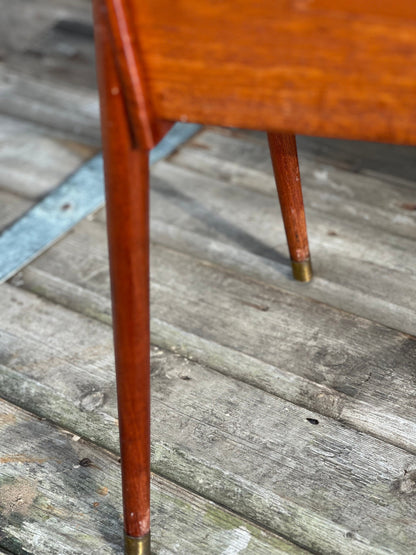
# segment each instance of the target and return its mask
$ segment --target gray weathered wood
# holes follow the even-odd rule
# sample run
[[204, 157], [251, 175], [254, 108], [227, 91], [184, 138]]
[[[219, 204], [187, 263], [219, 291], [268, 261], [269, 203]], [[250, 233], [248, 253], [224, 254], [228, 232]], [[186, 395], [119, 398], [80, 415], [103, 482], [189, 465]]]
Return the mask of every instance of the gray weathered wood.
[[[357, 223], [362, 223], [364, 227], [376, 227], [406, 236], [416, 238], [416, 211], [402, 207], [414, 204], [415, 187], [414, 176], [409, 154], [415, 154], [415, 149], [408, 147], [392, 147], [392, 155], [389, 161], [394, 162], [393, 152], [396, 157], [396, 165], [400, 162], [402, 167], [406, 169], [407, 181], [403, 177], [403, 172], [399, 176], [388, 174], [382, 174], [383, 164], [377, 174], [352, 172], [350, 167], [341, 168], [336, 165], [336, 160], [327, 159], [323, 162], [311, 155], [310, 150], [302, 147], [304, 141], [300, 140], [299, 154], [306, 207], [335, 215], [341, 219]], [[272, 170], [266, 143], [227, 136], [217, 130], [208, 129], [173, 157], [173, 162], [230, 183], [238, 187], [242, 186], [270, 196], [276, 196]], [[308, 138], [308, 147], [315, 141], [319, 143], [319, 139]]]
[[[416, 430], [413, 423], [416, 418], [413, 400], [412, 373], [416, 358], [415, 343], [407, 336], [317, 303], [262, 285], [225, 274], [220, 270], [155, 244], [152, 259], [152, 287], [153, 341], [164, 347], [178, 349], [184, 354], [280, 396], [346, 422], [395, 444], [416, 452]], [[50, 299], [105, 322], [111, 322], [105, 230], [93, 221], [79, 225], [75, 232], [29, 267], [17, 278], [16, 283]]]
[[324, 215], [311, 207], [307, 213], [316, 279], [306, 286], [295, 282], [291, 279], [284, 232], [273, 184], [273, 202], [266, 196], [197, 175], [164, 162], [153, 169], [152, 230], [154, 240], [245, 276], [304, 295], [408, 333], [416, 334], [416, 277], [413, 270], [416, 265], [416, 252], [413, 239], [386, 232], [367, 224], [366, 219], [359, 225], [329, 211]]
[[[153, 271], [153, 347], [154, 423], [153, 469], [306, 545], [315, 553], [416, 553], [414, 522], [415, 457], [397, 447], [416, 453], [415, 413], [412, 389], [415, 361], [414, 341], [406, 336], [301, 297], [309, 297], [408, 332], [415, 334], [415, 268], [414, 149], [305, 138], [299, 138], [306, 201], [317, 279], [305, 289], [290, 280], [284, 240], [264, 136], [254, 132], [208, 130], [167, 164], [158, 165], [153, 183]], [[2, 293], [1, 390], [12, 401], [117, 452], [117, 432], [110, 329], [98, 323], [6, 285]], [[98, 114], [94, 83], [88, 0], [0, 1], [4, 5], [0, 49], [6, 60], [0, 92], [0, 111], [52, 127], [54, 134], [98, 144]], [[88, 222], [26, 270], [13, 282], [105, 322], [110, 322], [105, 234], [100, 224]], [[249, 524], [229, 518], [214, 505], [214, 524], [205, 527], [208, 503], [157, 478], [155, 500], [160, 553], [207, 553], [209, 548], [229, 554], [231, 548], [221, 528], [244, 531], [234, 537], [244, 543]], [[35, 538], [45, 543], [44, 553], [53, 553], [67, 513], [44, 520], [16, 519], [20, 543], [13, 546], [15, 553]], [[49, 472], [42, 485], [42, 495], [50, 482], [65, 491], [63, 505], [70, 499], [73, 526], [68, 545], [79, 545], [78, 515], [79, 494], [90, 482], [75, 483], [71, 474]], [[43, 453], [47, 424], [37, 422], [25, 448], [25, 434], [8, 435], [10, 448], [31, 449], [30, 456]], [[60, 464], [55, 461], [30, 465], [16, 460], [7, 465], [17, 479], [45, 476], [44, 466]], [[269, 535], [245, 549], [249, 553], [299, 552]], [[26, 129], [10, 148], [23, 162], [29, 148], [42, 160]], [[92, 456], [110, 462], [105, 469], [118, 489], [118, 468], [113, 458], [88, 445]], [[80, 524], [91, 532], [106, 523], [89, 505]], [[65, 455], [71, 453], [72, 443], [58, 431], [47, 447]], [[45, 149], [69, 159], [72, 145], [61, 140], [58, 148], [50, 131]], [[0, 219], [3, 199], [8, 200], [7, 218], [23, 209], [19, 199], [0, 193]], [[31, 168], [22, 166], [12, 175], [13, 187], [21, 187]], [[98, 534], [100, 553], [114, 544]], [[179, 526], [180, 543], [172, 548], [174, 524]], [[119, 534], [118, 515], [105, 531]], [[83, 536], [76, 553], [90, 552]], [[344, 428], [345, 423], [366, 434]], [[36, 504], [37, 515], [45, 508]], [[316, 426], [305, 418], [318, 419]], [[203, 179], [201, 172], [216, 179]]]
[[[39, 18], [35, 19], [37, 32], [33, 36], [33, 30], [26, 20], [23, 23], [29, 34], [23, 42], [6, 55], [6, 63], [9, 68], [26, 75], [36, 76], [51, 83], [60, 82], [64, 78], [66, 84], [70, 84], [76, 87], [86, 87], [92, 90], [96, 90], [95, 53], [93, 35], [93, 29], [90, 10], [86, 13], [82, 13], [71, 6], [70, 10], [56, 7], [49, 10], [48, 20], [39, 25]], [[27, 10], [21, 10], [25, 15]], [[21, 21], [16, 25], [22, 25]]]
[[63, 81], [52, 86], [50, 82], [39, 81], [36, 77], [21, 74], [4, 67], [0, 67], [0, 113], [11, 116], [20, 118], [52, 128], [66, 134], [69, 139], [83, 142], [96, 146], [100, 144], [99, 112], [98, 97], [96, 91], [86, 88], [69, 86]]
[[[379, 180], [389, 182], [413, 184], [416, 167], [415, 146], [396, 145], [315, 137], [299, 136], [297, 141], [303, 156], [313, 160], [318, 164], [330, 165], [358, 175], [376, 176]], [[263, 132], [241, 130], [220, 130], [228, 136], [234, 135], [244, 139], [263, 143], [267, 148], [267, 138]]]
[[9, 225], [18, 218], [27, 210], [32, 206], [32, 202], [28, 200], [0, 189], [0, 231]]
[[[316, 274], [315, 280], [308, 286], [300, 285], [289, 279], [288, 262], [285, 256], [286, 246], [278, 206], [266, 197], [239, 190], [230, 190], [222, 184], [173, 167], [168, 164], [160, 164], [154, 168], [153, 197], [153, 237], [157, 241], [254, 278], [333, 305], [409, 333], [416, 334], [416, 293], [416, 277], [413, 270], [416, 265], [416, 253], [413, 240], [374, 230], [371, 226], [358, 227], [349, 225], [336, 216], [326, 215], [327, 224], [322, 224], [322, 215], [308, 211]], [[327, 235], [334, 228], [339, 235]]]
[[96, 149], [67, 139], [39, 125], [35, 125], [18, 119], [0, 116], [0, 187], [16, 194], [32, 199], [37, 199], [45, 195], [53, 189], [95, 153]]
[[[153, 356], [153, 470], [213, 500], [225, 505], [319, 553], [408, 553], [409, 547], [416, 550], [416, 537], [412, 521], [414, 508], [407, 491], [413, 491], [412, 471], [416, 466], [416, 457], [398, 448], [343, 426], [335, 421], [277, 398], [232, 378], [224, 376], [175, 355], [155, 350]], [[9, 369], [2, 374], [2, 390], [7, 398], [45, 416], [49, 410], [60, 424], [72, 430], [71, 422], [83, 412], [86, 425], [81, 431], [78, 421], [75, 432], [97, 442], [104, 439], [110, 448], [110, 436], [116, 437], [111, 335], [110, 328], [16, 289], [10, 296], [9, 287], [3, 286], [6, 328], [2, 337], [3, 364]], [[342, 354], [332, 352], [332, 360], [327, 351], [326, 360], [333, 366]], [[225, 342], [225, 329], [217, 318], [217, 333], [222, 333]], [[63, 398], [63, 403], [48, 402], [48, 391], [53, 399]], [[359, 331], [365, 333], [367, 326], [361, 324]], [[200, 308], [196, 302], [193, 320]]]
[[94, 61], [94, 49], [91, 18], [91, 3], [84, 0], [58, 0], [52, 3], [48, 0], [35, 0], [29, 3], [23, 0], [16, 0], [12, 4], [6, 0], [1, 0], [0, 5], [4, 5], [2, 12], [0, 46], [5, 62], [0, 67], [0, 112], [48, 126], [66, 134], [68, 138], [90, 143], [96, 147], [100, 142], [98, 98], [96, 88]]
[[[344, 170], [357, 177], [357, 183], [362, 176], [373, 176], [380, 180], [390, 184], [394, 183], [413, 184], [416, 166], [415, 157], [416, 147], [412, 146], [394, 145], [356, 141], [302, 136], [297, 136], [298, 147], [303, 161], [306, 158], [315, 162], [316, 166], [325, 166]], [[239, 142], [240, 146], [234, 152], [244, 152], [245, 156], [240, 159], [240, 166], [245, 167], [258, 167], [259, 160], [254, 153], [261, 151], [267, 153], [268, 146], [265, 132], [236, 129], [228, 129], [212, 128], [208, 133], [214, 132], [211, 137], [203, 137], [201, 142], [197, 141], [196, 148], [204, 150], [209, 154], [211, 148], [216, 149], [213, 143], [223, 140], [217, 136], [222, 135], [230, 143], [226, 148], [226, 152]], [[236, 161], [234, 156], [229, 156], [225, 151], [222, 155], [218, 149], [214, 154], [223, 160]], [[263, 162], [267, 158], [262, 154]]]
[[24, 53], [30, 46], [33, 40], [57, 22], [64, 20], [75, 20], [86, 23], [91, 23], [91, 9], [89, 0], [47, 0], [32, 0], [28, 2], [24, 0], [14, 0], [10, 2], [6, 0], [0, 0], [0, 6], [2, 13], [2, 17], [0, 21], [0, 47], [7, 60], [15, 53]]
[[96, 88], [94, 65], [94, 50], [90, 3], [83, 0], [72, 1], [62, 0], [53, 3], [43, 0], [37, 0], [29, 4], [18, 0], [11, 7], [7, 1], [2, 13], [2, 38], [0, 43], [6, 63], [0, 68], [0, 76], [2, 83], [0, 90], [0, 112], [48, 126], [67, 134], [68, 138], [85, 141], [95, 145], [100, 144], [98, 99]]
[[[122, 554], [120, 469], [117, 458], [71, 434], [57, 429], [45, 421], [41, 421], [2, 401], [0, 405], [0, 427], [2, 431], [2, 443], [0, 453], [0, 469], [1, 545], [16, 553], [55, 555]], [[306, 552], [271, 533], [267, 532], [219, 507], [155, 475], [152, 482], [152, 505], [153, 552], [162, 554], [177, 553], [201, 554], [206, 553], [225, 553], [232, 555], [239, 553], [260, 553], [264, 555], [286, 553], [301, 554]], [[84, 466], [79, 461], [86, 461]]]
[[[190, 231], [199, 231], [241, 246], [250, 252], [270, 258], [277, 255], [272, 250], [275, 244], [279, 254], [284, 254], [285, 236], [281, 233], [282, 225], [277, 200], [273, 204], [268, 196], [260, 195], [247, 190], [228, 186], [223, 182], [204, 177], [165, 163], [157, 166], [153, 172], [155, 179], [153, 187], [159, 194], [159, 200], [154, 209], [155, 216], [167, 223], [177, 223], [179, 213], [181, 227]], [[324, 208], [311, 207], [308, 211], [311, 244], [325, 241], [324, 248], [330, 249], [328, 254], [343, 252], [349, 258], [389, 267], [394, 270], [400, 269], [409, 273], [413, 269], [414, 243], [413, 231], [416, 231], [416, 218], [414, 216], [415, 225], [409, 223], [406, 235], [398, 236], [390, 231], [384, 231], [367, 223], [368, 216], [363, 209], [361, 219], [354, 222], [345, 221], [335, 209], [335, 203], [331, 204], [323, 217]], [[409, 251], [408, 258], [399, 265], [398, 260], [403, 251]], [[412, 198], [409, 191], [407, 202]], [[339, 198], [339, 204], [346, 199]], [[275, 199], [274, 189], [270, 189]]]

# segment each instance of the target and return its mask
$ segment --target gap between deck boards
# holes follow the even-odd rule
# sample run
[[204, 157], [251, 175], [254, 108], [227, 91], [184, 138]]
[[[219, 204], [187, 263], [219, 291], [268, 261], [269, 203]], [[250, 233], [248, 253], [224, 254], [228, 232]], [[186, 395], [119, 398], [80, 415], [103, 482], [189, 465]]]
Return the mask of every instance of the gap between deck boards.
[[[408, 553], [388, 523], [405, 512], [410, 519], [412, 508], [404, 491], [407, 472], [416, 465], [415, 457], [401, 450], [341, 425], [335, 421], [263, 392], [232, 378], [216, 374], [197, 363], [154, 348], [152, 354], [153, 435], [152, 458], [153, 469], [158, 473], [277, 532], [318, 553], [341, 553], [347, 555], [367, 553], [388, 553], [394, 545], [394, 553]], [[2, 390], [6, 392], [10, 401], [52, 419], [60, 425], [108, 448], [117, 450], [116, 409], [110, 328], [16, 288], [8, 304], [10, 328], [3, 340], [2, 350], [7, 360], [9, 350], [14, 353], [2, 375]], [[413, 545], [412, 530], [403, 524], [400, 528], [400, 538], [406, 537], [406, 546]], [[35, 319], [22, 321], [19, 317], [20, 313], [37, 315]], [[33, 334], [41, 334], [49, 340], [40, 344]], [[319, 425], [313, 426], [307, 419], [318, 419]], [[349, 501], [341, 507], [338, 502], [346, 497]], [[19, 338], [19, 352], [15, 351], [16, 340], [12, 337]], [[45, 360], [53, 360], [52, 367], [45, 366]]]

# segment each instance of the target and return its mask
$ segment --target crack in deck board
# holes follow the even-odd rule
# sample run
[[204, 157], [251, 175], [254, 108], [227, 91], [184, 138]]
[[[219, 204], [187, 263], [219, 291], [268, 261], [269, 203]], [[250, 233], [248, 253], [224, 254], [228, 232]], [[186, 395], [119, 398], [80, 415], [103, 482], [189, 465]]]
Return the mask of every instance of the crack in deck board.
[[[11, 416], [7, 425], [2, 424], [2, 452], [7, 454], [9, 460], [0, 462], [1, 545], [12, 551], [25, 554], [72, 555], [76, 553], [103, 554], [119, 554], [123, 552], [121, 535], [122, 521], [120, 468], [117, 458], [99, 448], [30, 415], [2, 401], [0, 405], [0, 417]], [[189, 492], [157, 476], [153, 476], [151, 493], [153, 506], [152, 525], [154, 532], [153, 546], [156, 553], [186, 553], [192, 555], [207, 552], [222, 552], [228, 548], [233, 549], [232, 553], [257, 553], [306, 554], [306, 551]], [[80, 466], [80, 461], [87, 458], [94, 463], [88, 467]]]
[[[412, 513], [413, 486], [407, 488], [406, 476], [416, 465], [414, 455], [341, 425], [331, 418], [321, 416], [229, 377], [222, 376], [197, 363], [157, 349], [152, 355], [153, 391], [153, 470], [212, 500], [218, 502], [319, 553], [405, 553], [413, 543], [413, 527], [407, 524]], [[2, 389], [11, 401], [58, 420], [59, 424], [93, 441], [105, 441], [105, 447], [114, 449], [117, 443], [115, 392], [111, 359], [111, 331], [109, 327], [16, 289], [11, 297], [3, 286], [4, 302], [8, 308], [9, 331], [2, 335], [3, 364], [10, 370], [3, 372]], [[93, 392], [104, 393], [99, 404], [91, 410], [82, 409], [82, 400]], [[313, 427], [307, 419], [318, 419], [319, 425]], [[22, 320], [22, 313], [33, 316]], [[72, 366], [69, 374], [68, 361]]]

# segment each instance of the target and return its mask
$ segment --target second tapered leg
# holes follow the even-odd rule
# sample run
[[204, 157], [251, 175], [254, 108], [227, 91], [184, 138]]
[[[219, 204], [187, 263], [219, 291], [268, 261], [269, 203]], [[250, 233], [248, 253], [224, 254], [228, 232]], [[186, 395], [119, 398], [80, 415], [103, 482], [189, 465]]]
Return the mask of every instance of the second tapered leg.
[[287, 239], [292, 265], [293, 275], [295, 279], [306, 282], [312, 279], [312, 271], [308, 241], [304, 208], [298, 160], [295, 135], [290, 134], [267, 133], [274, 173]]

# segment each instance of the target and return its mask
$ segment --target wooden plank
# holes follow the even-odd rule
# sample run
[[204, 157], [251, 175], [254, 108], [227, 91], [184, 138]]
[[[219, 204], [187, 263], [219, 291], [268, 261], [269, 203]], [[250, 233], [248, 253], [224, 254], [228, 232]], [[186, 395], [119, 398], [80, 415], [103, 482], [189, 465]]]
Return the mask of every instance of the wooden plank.
[[326, 244], [324, 253], [316, 257], [317, 243], [313, 243], [315, 255], [314, 260], [315, 278], [308, 288], [302, 289], [292, 279], [290, 269], [286, 261], [272, 260], [211, 238], [207, 238], [202, 234], [184, 231], [175, 226], [155, 221], [152, 226], [155, 241], [194, 256], [212, 264], [220, 265], [226, 270], [274, 287], [326, 303], [332, 306], [410, 334], [415, 335], [414, 309], [412, 301], [413, 297], [409, 296], [409, 302], [406, 306], [406, 287], [403, 287], [403, 281], [412, 291], [415, 285], [409, 275], [374, 264], [360, 265], [359, 261], [341, 255], [328, 257]]
[[318, 162], [332, 165], [353, 173], [374, 176], [380, 181], [384, 181], [395, 186], [401, 182], [405, 184], [414, 183], [414, 173], [416, 168], [415, 153], [415, 147], [396, 145], [353, 141], [335, 140], [320, 138], [306, 137], [300, 136], [298, 142], [302, 153], [309, 158]]
[[[407, 336], [309, 300], [226, 273], [218, 268], [155, 244], [152, 257], [153, 341], [166, 348], [172, 348], [236, 377], [235, 369], [241, 372], [240, 378], [267, 391], [340, 420], [416, 453], [416, 431], [412, 422], [416, 419], [413, 407], [412, 365], [416, 355], [414, 342]], [[54, 301], [107, 322], [111, 319], [105, 230], [91, 221], [81, 225], [69, 236], [25, 270], [14, 282]], [[272, 378], [281, 374], [281, 382], [275, 383]], [[251, 358], [266, 363], [258, 367]], [[208, 350], [205, 340], [216, 345]], [[213, 245], [213, 252], [217, 252], [218, 243]], [[198, 245], [205, 250], [207, 242]]]
[[[318, 553], [408, 553], [416, 544], [413, 522], [415, 509], [407, 492], [413, 490], [414, 455], [302, 408], [171, 353], [155, 348], [152, 353], [153, 407], [153, 469], [158, 473], [236, 511]], [[7, 399], [54, 421], [75, 433], [114, 449], [117, 441], [115, 398], [110, 327], [47, 302], [26, 292], [4, 285], [1, 289], [4, 318], [1, 349], [3, 367], [1, 389]]]
[[99, 106], [96, 92], [89, 89], [67, 85], [63, 82], [53, 84], [39, 80], [35, 77], [23, 75], [4, 67], [0, 67], [0, 79], [2, 84], [0, 88], [0, 113], [38, 123], [64, 133], [68, 138], [96, 146], [100, 144], [99, 116]]
[[[280, 281], [282, 269], [276, 264], [273, 271], [269, 261], [224, 243], [226, 238], [213, 234], [214, 220], [203, 231], [205, 236], [216, 237], [215, 245], [204, 237], [193, 236], [184, 232], [183, 215], [180, 221], [182, 230], [171, 228], [165, 232], [163, 225], [158, 225], [158, 240], [223, 265], [234, 271], [243, 271], [254, 278], [284, 287], [409, 333], [416, 334], [413, 303], [414, 273], [413, 244], [416, 232], [416, 217], [411, 160], [414, 148], [356, 144], [351, 142], [315, 140], [310, 139], [301, 152], [301, 161], [309, 234], [313, 247], [312, 253], [317, 279], [306, 288], [301, 290], [288, 280]], [[236, 188], [246, 187], [276, 199], [264, 135], [257, 134], [248, 141], [246, 133], [208, 130], [203, 133], [188, 147], [177, 153], [171, 160], [221, 179]], [[261, 228], [266, 229], [261, 235], [262, 243], [272, 248], [283, 237], [277, 207], [273, 215], [273, 203], [268, 206], [254, 195], [247, 198], [246, 204], [249, 209], [241, 214], [245, 232], [258, 239]], [[240, 216], [241, 203], [237, 208], [223, 196], [224, 206], [223, 215], [227, 221], [236, 213]], [[378, 253], [370, 262], [373, 246]], [[278, 244], [277, 248], [285, 253], [285, 246]], [[192, 200], [188, 201], [187, 211], [191, 210]], [[248, 252], [250, 245], [247, 237], [245, 244]], [[393, 238], [397, 234], [406, 239]], [[233, 222], [236, 227], [238, 222], [236, 217]], [[354, 171], [355, 160], [358, 165]]]
[[[21, 268], [32, 260], [57, 240], [83, 218], [95, 211], [104, 204], [104, 197], [102, 157], [97, 155], [43, 199], [30, 210], [0, 236], [0, 250], [2, 254], [0, 276], [0, 282], [9, 278]], [[154, 163], [173, 152], [183, 142], [187, 140], [200, 130], [200, 126], [196, 125], [177, 123], [172, 129], [150, 153], [150, 163]]]
[[[88, 18], [83, 17], [78, 11], [73, 9], [65, 11], [61, 10], [53, 11], [49, 14], [50, 20], [44, 22], [44, 26], [29, 40], [24, 40], [24, 46], [10, 52], [6, 55], [6, 63], [8, 68], [28, 76], [34, 76], [52, 83], [63, 82], [68, 85], [96, 90], [95, 55], [93, 29], [88, 9]], [[25, 28], [30, 32], [31, 25], [24, 21]], [[27, 9], [21, 10], [26, 15]]]
[[[363, 243], [371, 237], [378, 251], [378, 244], [386, 243], [387, 248], [394, 244], [402, 244], [401, 251], [416, 238], [416, 210], [412, 210], [414, 193], [411, 187], [402, 192], [399, 188], [390, 192], [387, 188], [377, 187], [381, 183], [372, 178], [361, 178], [359, 183], [363, 189], [367, 189], [366, 198], [354, 198], [349, 195], [349, 182], [358, 181], [356, 177], [329, 169], [320, 169], [311, 164], [307, 171], [303, 171], [304, 195], [311, 240], [316, 232], [327, 223], [327, 229], [332, 237], [337, 237], [337, 228], [341, 229], [338, 237], [342, 239], [353, 233], [363, 235]], [[179, 160], [184, 160], [187, 166], [203, 167], [215, 174], [216, 185], [194, 175], [193, 180], [204, 185], [205, 194], [203, 201], [208, 215], [210, 204], [218, 203], [222, 196], [228, 210], [231, 206], [230, 194], [227, 190], [220, 192], [224, 185], [218, 178], [226, 181], [229, 186], [252, 189], [251, 183], [255, 183], [255, 189], [264, 196], [235, 191], [236, 203], [241, 199], [245, 206], [244, 212], [254, 218], [261, 219], [259, 213], [267, 203], [269, 208], [265, 218], [269, 226], [274, 222], [268, 217], [273, 214], [277, 229], [269, 238], [267, 242], [273, 244], [277, 239], [281, 244], [280, 237], [276, 235], [280, 230], [280, 211], [273, 179], [270, 175], [260, 174], [254, 170], [245, 171], [243, 167], [234, 173], [235, 165], [227, 162], [219, 164], [212, 159], [207, 161], [207, 156], [190, 155], [189, 151], [178, 154]], [[161, 168], [158, 174], [164, 182], [175, 183], [174, 176], [168, 181], [168, 173], [176, 175], [176, 189], [180, 189], [178, 178], [189, 183], [186, 173], [173, 169]], [[236, 222], [239, 215], [236, 209], [234, 214], [227, 215], [227, 220]], [[209, 201], [210, 196], [215, 196], [215, 200]], [[370, 202], [372, 192], [375, 200]], [[247, 223], [247, 233], [251, 224]], [[248, 198], [252, 198], [249, 206]], [[328, 241], [328, 233], [324, 239]], [[241, 223], [244, 216], [240, 215]], [[245, 175], [240, 180], [239, 175]], [[188, 164], [189, 158], [193, 161]]]
[[[329, 166], [344, 170], [358, 176], [376, 176], [379, 181], [384, 181], [395, 185], [400, 183], [409, 184], [413, 183], [413, 178], [416, 167], [415, 147], [411, 146], [397, 145], [316, 137], [297, 135], [297, 142], [301, 157], [300, 163], [306, 158], [313, 161], [318, 165]], [[266, 133], [260, 131], [220, 128], [208, 128], [199, 141], [193, 142], [194, 147], [206, 151], [207, 155], [213, 154], [222, 160], [233, 161], [237, 162], [238, 166], [268, 171], [267, 162], [268, 158]], [[218, 135], [228, 138], [224, 143], [225, 152], [215, 147], [223, 143]], [[232, 158], [227, 154], [232, 148]]]
[[[406, 238], [413, 240], [416, 236], [416, 210], [412, 210], [410, 205], [414, 199], [414, 186], [397, 185], [393, 183], [384, 184], [372, 177], [356, 176], [346, 172], [306, 162], [302, 164], [305, 202], [311, 226], [318, 211], [322, 224], [322, 212], [330, 223], [336, 218], [340, 220], [341, 225], [346, 221], [351, 234], [358, 227], [362, 228], [361, 233], [373, 234], [376, 227], [378, 234], [384, 231], [379, 240], [386, 242], [402, 241], [406, 245]], [[187, 185], [192, 179], [198, 192], [200, 188], [206, 190], [204, 202], [208, 202], [205, 197], [214, 197], [210, 203], [218, 203], [228, 198], [227, 209], [231, 207], [231, 194], [235, 195], [237, 202], [245, 203], [245, 213], [251, 211], [253, 217], [268, 204], [275, 214], [274, 221], [279, 222], [279, 212], [276, 192], [267, 153], [262, 153], [262, 164], [268, 168], [263, 171], [256, 170], [253, 155], [251, 168], [246, 169], [251, 159], [241, 166], [238, 162], [223, 161], [191, 148], [183, 148], [170, 161], [176, 164], [193, 167], [194, 173], [190, 174], [170, 166], [161, 166], [152, 173], [165, 183], [165, 189], [174, 187], [175, 180], [179, 189], [179, 181], [184, 181], [187, 197], [189, 193]], [[214, 176], [214, 181], [195, 174], [199, 167], [199, 172]], [[229, 214], [228, 219], [237, 218], [239, 214]], [[391, 234], [400, 235], [403, 239], [394, 237], [388, 238]], [[250, 194], [243, 189], [262, 194]], [[170, 172], [175, 176], [169, 179]], [[276, 202], [271, 204], [270, 197]], [[243, 150], [239, 156], [245, 156]], [[164, 185], [158, 184], [159, 189]], [[221, 193], [221, 188], [226, 190]]]
[[[299, 153], [304, 194], [306, 207], [312, 207], [330, 214], [334, 213], [342, 219], [362, 223], [366, 226], [374, 226], [405, 236], [416, 237], [416, 210], [412, 210], [414, 203], [414, 190], [415, 148], [390, 145], [369, 145], [372, 149], [361, 143], [298, 137]], [[268, 153], [268, 146], [263, 137], [252, 140], [245, 134], [229, 134], [225, 130], [207, 129], [170, 160], [174, 163], [238, 186], [242, 186], [276, 198], [273, 175]]]
[[[82, 440], [77, 436], [58, 429], [2, 401], [0, 405], [0, 425], [2, 429], [2, 441], [0, 473], [0, 495], [2, 534], [0, 541], [3, 546], [15, 553], [55, 555], [95, 553], [122, 554], [120, 468], [116, 457]], [[241, 553], [286, 553], [301, 554], [305, 551], [200, 497], [181, 488], [155, 475], [152, 482], [153, 522], [153, 547], [155, 553], [201, 553], [216, 552]]]
[[[316, 279], [305, 288], [289, 278], [286, 242], [273, 183], [269, 183], [269, 196], [255, 194], [240, 187], [235, 187], [175, 168], [171, 165], [160, 164], [153, 171], [152, 231], [154, 240], [224, 267], [235, 272], [301, 294], [412, 334], [416, 333], [414, 313], [416, 296], [411, 294], [416, 285], [413, 269], [416, 265], [413, 234], [414, 224], [402, 223], [400, 237], [370, 224], [381, 209], [362, 204], [353, 219], [344, 217], [343, 212], [347, 202], [339, 196], [317, 209], [316, 204], [307, 206], [307, 219]], [[396, 197], [381, 189], [380, 194], [386, 207]], [[326, 197], [325, 189], [318, 198]]]
[[73, 172], [96, 152], [96, 149], [67, 139], [58, 133], [54, 133], [44, 127], [17, 119], [4, 116], [0, 116], [0, 187], [19, 195], [32, 199], [38, 199], [48, 193]]
[[73, 139], [85, 141], [95, 146], [100, 143], [98, 98], [96, 92], [96, 83], [94, 63], [94, 47], [90, 4], [84, 0], [69, 1], [59, 0], [52, 5], [48, 0], [39, 0], [29, 3], [19, 0], [10, 5], [7, 1], [3, 11], [5, 16], [2, 20], [2, 45], [6, 62], [1, 68], [0, 110], [4, 113], [46, 125], [65, 133]]
[[21, 216], [24, 212], [30, 208], [32, 204], [29, 200], [21, 198], [8, 192], [0, 190], [0, 231], [7, 227], [9, 225], [15, 220]]
[[8, 61], [11, 55], [24, 52], [29, 48], [30, 44], [49, 28], [58, 22], [64, 20], [75, 20], [85, 23], [91, 22], [91, 14], [89, 2], [85, 0], [53, 0], [32, 0], [28, 2], [24, 0], [15, 0], [11, 3], [7, 0], [0, 0], [0, 7], [2, 11], [2, 17], [0, 23], [0, 48]]

